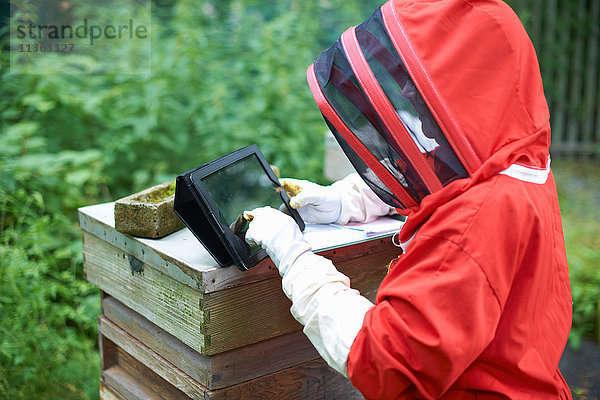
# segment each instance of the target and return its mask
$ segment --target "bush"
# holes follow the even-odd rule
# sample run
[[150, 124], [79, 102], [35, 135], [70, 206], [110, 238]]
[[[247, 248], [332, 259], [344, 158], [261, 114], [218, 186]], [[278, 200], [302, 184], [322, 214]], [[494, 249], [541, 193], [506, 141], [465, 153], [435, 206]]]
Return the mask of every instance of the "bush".
[[[305, 69], [346, 27], [360, 22], [380, 3], [372, 1], [355, 5], [340, 1], [280, 1], [266, 3], [255, 1], [202, 2], [184, 0], [155, 3], [152, 28], [152, 74], [103, 74], [109, 63], [125, 60], [140, 49], [126, 49], [120, 57], [107, 61], [93, 55], [75, 57], [67, 70], [58, 68], [51, 56], [23, 68], [48, 74], [10, 74], [6, 46], [0, 55], [0, 301], [0, 398], [22, 399], [39, 398], [97, 398], [99, 371], [96, 316], [100, 313], [98, 291], [83, 279], [80, 233], [77, 224], [77, 207], [115, 199], [173, 178], [178, 174], [242, 146], [257, 143], [269, 161], [279, 166], [283, 174], [321, 181], [325, 126], [306, 84]], [[134, 15], [133, 2], [106, 2], [99, 17], [107, 22], [123, 16]], [[70, 2], [82, 17], [91, 10], [76, 2]]]
[[2, 183], [0, 190], [0, 305], [0, 398], [13, 399], [46, 398], [76, 399], [96, 397], [94, 387], [83, 383], [97, 381], [99, 376], [99, 362], [95, 346], [97, 334], [95, 319], [99, 313], [98, 290], [83, 279], [80, 235], [73, 212], [76, 207], [94, 198], [85, 195], [94, 193], [99, 184], [95, 170], [102, 166], [101, 155], [96, 149], [78, 152], [66, 150], [54, 154], [44, 153], [45, 141], [37, 135], [39, 124], [32, 122], [21, 122], [4, 128], [0, 141], [0, 174]]
[[600, 183], [597, 178], [600, 174], [600, 164], [582, 161], [563, 161], [553, 162], [563, 223], [570, 274], [573, 303], [573, 326], [569, 337], [570, 345], [576, 349], [583, 338], [592, 339], [598, 331], [598, 310], [600, 295], [600, 270], [597, 265], [600, 258], [600, 210], [598, 206], [600, 202]]
[[[247, 144], [257, 143], [270, 162], [279, 166], [283, 174], [323, 182], [322, 167], [325, 125], [310, 94], [305, 77], [305, 68], [349, 26], [363, 21], [381, 1], [350, 3], [339, 0], [278, 1], [265, 3], [254, 0], [204, 1], [180, 0], [164, 6], [165, 1], [155, 1], [152, 30], [152, 73], [147, 75], [101, 74], [107, 61], [89, 56], [77, 58], [69, 71], [57, 70], [49, 57], [30, 67], [53, 74], [9, 74], [6, 47], [0, 56], [0, 398], [20, 399], [41, 398], [97, 398], [99, 371], [96, 318], [100, 312], [98, 291], [83, 278], [80, 234], [77, 223], [76, 207], [115, 199], [173, 178], [178, 174]], [[576, 309], [572, 339], [573, 343], [592, 332], [596, 323], [592, 308], [598, 295], [598, 275], [593, 266], [598, 254], [597, 210], [589, 206], [587, 215], [574, 197], [571, 180], [557, 170]], [[108, 20], [134, 13], [129, 2], [107, 3], [102, 17]], [[586, 179], [584, 187], [593, 184], [597, 171]]]

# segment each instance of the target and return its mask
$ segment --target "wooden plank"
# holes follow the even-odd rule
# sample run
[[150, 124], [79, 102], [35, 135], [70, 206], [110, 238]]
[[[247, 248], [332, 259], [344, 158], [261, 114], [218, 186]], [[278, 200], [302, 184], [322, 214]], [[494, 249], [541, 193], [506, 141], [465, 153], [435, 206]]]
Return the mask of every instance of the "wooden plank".
[[349, 380], [330, 368], [322, 359], [319, 359], [238, 385], [215, 391], [207, 392], [206, 400], [268, 399], [304, 400], [321, 399], [357, 400], [365, 398], [351, 384]]
[[150, 392], [156, 394], [162, 399], [189, 399], [190, 397], [146, 366], [138, 361], [122, 349], [117, 346], [116, 351], [119, 361], [118, 367], [114, 367], [110, 368], [121, 368], [124, 373], [134, 378], [134, 382], [136, 382], [139, 389], [144, 392]]
[[557, 65], [553, 60], [561, 55], [556, 51], [557, 17], [557, 0], [548, 0], [545, 8], [546, 12], [544, 19], [544, 31], [542, 40], [543, 44], [538, 56], [540, 63], [544, 87], [549, 95], [548, 100], [551, 112], [553, 108], [553, 99], [555, 92], [555, 80]]
[[107, 296], [102, 303], [105, 316], [110, 322], [115, 324], [208, 389], [217, 389], [236, 384], [308, 361], [316, 359], [319, 355], [302, 332], [298, 331], [261, 342], [215, 355], [211, 357], [204, 356], [190, 348], [139, 314], [126, 307], [115, 299]]
[[184, 285], [165, 274], [143, 264], [140, 272], [132, 272], [128, 255], [104, 241], [84, 232], [84, 271], [88, 280], [126, 305], [169, 332], [194, 349], [201, 352], [205, 344], [205, 336], [201, 331], [204, 320], [204, 315], [200, 305], [202, 298], [200, 291]]
[[530, 31], [531, 39], [535, 46], [537, 50], [538, 54], [543, 51], [543, 39], [542, 35], [543, 15], [544, 15], [543, 11], [545, 0], [533, 0], [532, 9], [532, 21]]
[[594, 49], [593, 57], [591, 57], [590, 74], [596, 76], [595, 81], [595, 85], [590, 85], [591, 89], [594, 93], [590, 95], [593, 104], [586, 116], [591, 121], [595, 120], [595, 127], [592, 123], [592, 132], [590, 139], [594, 145], [594, 151], [596, 158], [600, 158], [600, 62], [598, 54], [598, 50], [600, 46], [600, 2], [596, 1], [592, 1], [592, 6], [590, 18], [592, 22], [590, 28], [591, 29], [589, 46]]
[[99, 387], [99, 394], [100, 400], [126, 400], [113, 389], [108, 385], [105, 382], [101, 381]]
[[[262, 280], [277, 277], [278, 273], [270, 259], [266, 259], [258, 265], [247, 271], [242, 272], [233, 266], [222, 268], [217, 266], [216, 263], [188, 229], [183, 229], [158, 240], [138, 238], [123, 234], [114, 230], [114, 203], [107, 203], [79, 208], [79, 217], [81, 229], [107, 242], [144, 263], [170, 276], [177, 281], [194, 288], [199, 288], [203, 293], [207, 293]], [[363, 254], [379, 242], [383, 238], [387, 240], [386, 244], [391, 245], [391, 234], [385, 234], [374, 237], [367, 237], [357, 236], [356, 240], [348, 242], [342, 241], [331, 249], [321, 246], [311, 238], [311, 235], [305, 235], [315, 252], [319, 253], [334, 251], [332, 258], [334, 262], [339, 258], [334, 254], [343, 255], [347, 258]], [[398, 230], [402, 224], [398, 222]]]
[[128, 308], [114, 298], [110, 297], [103, 301], [105, 312], [99, 320], [99, 327], [102, 332], [121, 347], [126, 349], [132, 346], [122, 344], [130, 341], [129, 336], [142, 343], [197, 381], [205, 386], [209, 387], [211, 380], [211, 369], [210, 358], [195, 351], [139, 314]]
[[319, 354], [302, 331], [296, 331], [291, 333], [215, 355], [211, 359], [213, 373], [213, 385], [209, 390], [229, 386], [262, 376], [316, 359], [320, 358]]
[[[239, 384], [212, 391], [205, 388], [140, 342], [104, 318], [100, 320], [102, 334], [108, 334], [106, 342], [115, 347], [117, 364], [102, 372], [102, 379], [125, 399], [155, 398], [156, 393], [166, 399], [190, 398], [207, 400], [271, 398], [276, 399], [359, 399], [363, 398], [351, 385], [350, 381], [333, 370], [321, 359], [311, 361], [285, 369]], [[112, 341], [109, 336], [113, 336], [117, 341]]]
[[[141, 272], [133, 272], [128, 257], [124, 252], [92, 235], [84, 233], [84, 270], [88, 280], [149, 320], [174, 336], [190, 347], [204, 355], [211, 355], [265, 340], [302, 329], [289, 312], [291, 304], [281, 290], [281, 279], [278, 274], [273, 278], [202, 295], [199, 290], [195, 290], [144, 264], [140, 266]], [[333, 250], [335, 256], [346, 259], [337, 263], [337, 267], [351, 279], [351, 285], [373, 301], [377, 289], [387, 270], [387, 265], [400, 252], [394, 245], [374, 242], [373, 247], [364, 247], [365, 255], [348, 259], [344, 249]], [[375, 252], [383, 247], [387, 250]]]
[[108, 385], [115, 388], [114, 390], [118, 395], [127, 400], [161, 400], [165, 398], [154, 392], [143, 385], [140, 381], [140, 377], [136, 376], [135, 378], [128, 373], [120, 366], [114, 366], [102, 372], [102, 380]]
[[593, 154], [596, 149], [597, 144], [592, 142], [585, 143], [581, 142], [579, 143], [560, 143], [552, 145], [552, 155], [554, 156], [558, 155], [569, 156], [588, 156]]
[[117, 348], [117, 351], [120, 355], [121, 363], [102, 372], [102, 380], [106, 385], [111, 387], [116, 394], [127, 400], [153, 400], [176, 399], [190, 399], [186, 395], [147, 368], [122, 350]]
[[594, 120], [599, 117], [594, 114], [596, 97], [600, 89], [598, 82], [600, 66], [598, 62], [599, 40], [600, 8], [600, 1], [592, 1], [587, 19], [594, 22], [585, 25], [589, 27], [586, 37], [587, 41], [587, 49], [585, 81], [583, 100], [583, 124], [582, 128], [581, 143], [592, 142], [594, 138]]
[[556, 86], [555, 93], [553, 97], [552, 124], [552, 144], [551, 149], [553, 155], [554, 153], [554, 148], [559, 147], [566, 143], [566, 121], [568, 111], [567, 100], [569, 69], [569, 61], [571, 57], [568, 50], [570, 45], [571, 37], [569, 19], [568, 11], [563, 8], [559, 8], [559, 14], [561, 15], [560, 22], [557, 26], [558, 31], [558, 45], [562, 54], [553, 61], [557, 63]]
[[[101, 370], [107, 369], [117, 364], [117, 357], [115, 353], [115, 347], [112, 343], [108, 343], [107, 339], [102, 334], [99, 329], [98, 335], [99, 339], [99, 353], [101, 365]], [[98, 326], [100, 326], [100, 317], [98, 317]]]
[[[204, 399], [205, 389], [188, 375], [177, 368], [171, 363], [156, 353], [132, 336], [128, 334], [120, 328], [103, 317], [100, 317], [100, 322], [99, 329], [105, 337], [117, 346], [118, 364], [122, 369], [132, 368], [136, 373], [132, 376], [137, 377], [137, 371], [140, 369], [137, 362], [132, 362], [131, 358], [136, 360], [164, 380], [191, 398], [200, 400]], [[126, 355], [122, 354], [124, 351]]]
[[[292, 317], [289, 311], [291, 303], [281, 289], [281, 278], [275, 278], [216, 292], [206, 294], [203, 299], [203, 304], [205, 315], [208, 321], [205, 325], [205, 331], [210, 340], [210, 345], [207, 354], [213, 354], [264, 340], [269, 338], [301, 329], [301, 325]], [[373, 301], [377, 289], [387, 270], [387, 266], [392, 259], [398, 255], [398, 249], [394, 248], [372, 255], [368, 255], [347, 260], [337, 263], [337, 268], [351, 279], [351, 285]]]
[[568, 101], [571, 106], [569, 108], [569, 114], [566, 135], [567, 143], [579, 143], [580, 123], [579, 107], [582, 98], [583, 66], [584, 59], [583, 54], [584, 37], [585, 15], [585, 0], [579, 0], [576, 13], [572, 22], [574, 31], [574, 50], [571, 59], [571, 65], [569, 83], [569, 99]]
[[[186, 235], [186, 230], [181, 230], [158, 240], [138, 238], [118, 232], [114, 228], [114, 203], [105, 203], [97, 205], [79, 208], [79, 223], [82, 230], [106, 241], [112, 245], [123, 250], [145, 263], [150, 265], [180, 282], [191, 287], [197, 288], [202, 283], [202, 274], [204, 270], [217, 268], [217, 264], [203, 248], [196, 251], [186, 251], [186, 249], [195, 249], [189, 244], [197, 242], [193, 236]], [[181, 255], [188, 257], [181, 260]], [[172, 249], [169, 253], [166, 249]]]

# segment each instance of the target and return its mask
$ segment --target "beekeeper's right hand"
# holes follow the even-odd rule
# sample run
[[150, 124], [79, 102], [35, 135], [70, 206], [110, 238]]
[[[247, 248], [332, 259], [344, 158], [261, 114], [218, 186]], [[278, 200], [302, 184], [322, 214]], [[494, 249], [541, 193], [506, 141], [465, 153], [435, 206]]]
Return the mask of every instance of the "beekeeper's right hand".
[[331, 186], [322, 186], [306, 180], [301, 180], [289, 178], [284, 178], [279, 181], [284, 189], [289, 193], [296, 193], [290, 200], [290, 206], [298, 211], [304, 222], [313, 223], [327, 224], [336, 222], [340, 219], [342, 207], [342, 199], [339, 193]]
[[290, 206], [298, 211], [304, 222], [325, 224], [330, 223], [345, 224], [349, 222], [369, 222], [381, 216], [395, 213], [395, 209], [382, 201], [367, 185], [356, 172], [329, 186], [322, 186], [306, 180], [286, 178], [280, 180], [283, 187], [289, 192], [294, 192], [293, 188], [299, 190], [290, 200]]

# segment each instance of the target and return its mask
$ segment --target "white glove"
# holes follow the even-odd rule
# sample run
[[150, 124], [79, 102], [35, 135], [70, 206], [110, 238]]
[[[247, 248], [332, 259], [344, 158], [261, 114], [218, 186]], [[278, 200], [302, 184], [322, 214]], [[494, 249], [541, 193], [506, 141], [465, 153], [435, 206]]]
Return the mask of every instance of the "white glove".
[[396, 213], [395, 209], [385, 203], [374, 193], [356, 172], [329, 186], [323, 186], [304, 180], [299, 180], [287, 178], [281, 180], [283, 187], [297, 185], [301, 191], [290, 199], [290, 207], [296, 208], [305, 222], [314, 223], [332, 223], [345, 224], [352, 221], [357, 222], [369, 222], [381, 216]]
[[306, 180], [301, 180], [289, 178], [280, 179], [280, 182], [286, 191], [299, 191], [296, 195], [290, 198], [290, 206], [298, 211], [300, 215], [305, 222], [312, 223], [329, 224], [337, 221], [341, 215], [342, 205], [342, 200], [340, 194], [330, 186], [322, 186]]
[[289, 216], [279, 211], [267, 206], [250, 211], [245, 211], [244, 216], [251, 220], [245, 235], [246, 241], [251, 245], [259, 245], [264, 249], [275, 264], [282, 276], [299, 255], [305, 252], [310, 252], [311, 248], [305, 240], [296, 222]]
[[291, 217], [269, 207], [262, 207], [244, 214], [253, 217], [246, 233], [246, 241], [250, 244], [262, 245], [278, 268], [282, 279], [283, 290], [292, 303], [291, 313], [304, 327], [304, 332], [320, 354], [331, 367], [347, 377], [347, 358], [352, 344], [361, 327], [365, 314], [373, 305], [370, 301], [360, 295], [358, 291], [351, 289], [349, 279], [338, 271], [330, 260], [312, 253], [308, 244], [304, 239], [295, 221]]
[[325, 361], [335, 370], [348, 378], [347, 361], [351, 346], [362, 326], [365, 314], [373, 305], [369, 300], [362, 296], [357, 290], [350, 288], [350, 282], [348, 277], [338, 271], [330, 260], [309, 251], [298, 256], [283, 276], [282, 284], [284, 292], [292, 302], [291, 312], [297, 321], [304, 325], [303, 331]]

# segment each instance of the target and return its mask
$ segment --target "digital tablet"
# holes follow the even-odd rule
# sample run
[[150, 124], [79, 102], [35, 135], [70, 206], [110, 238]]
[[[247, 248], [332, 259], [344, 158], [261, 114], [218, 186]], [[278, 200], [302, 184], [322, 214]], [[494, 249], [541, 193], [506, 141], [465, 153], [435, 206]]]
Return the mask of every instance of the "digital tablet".
[[281, 186], [277, 177], [256, 145], [251, 145], [228, 154], [192, 170], [185, 172], [177, 177], [174, 207], [175, 212], [221, 266], [236, 264], [240, 270], [247, 270], [268, 256], [259, 246], [249, 246], [244, 239], [247, 228], [247, 222], [241, 216], [243, 211], [265, 206], [281, 209], [292, 217], [303, 231], [304, 223], [297, 211], [289, 207], [289, 198]]

